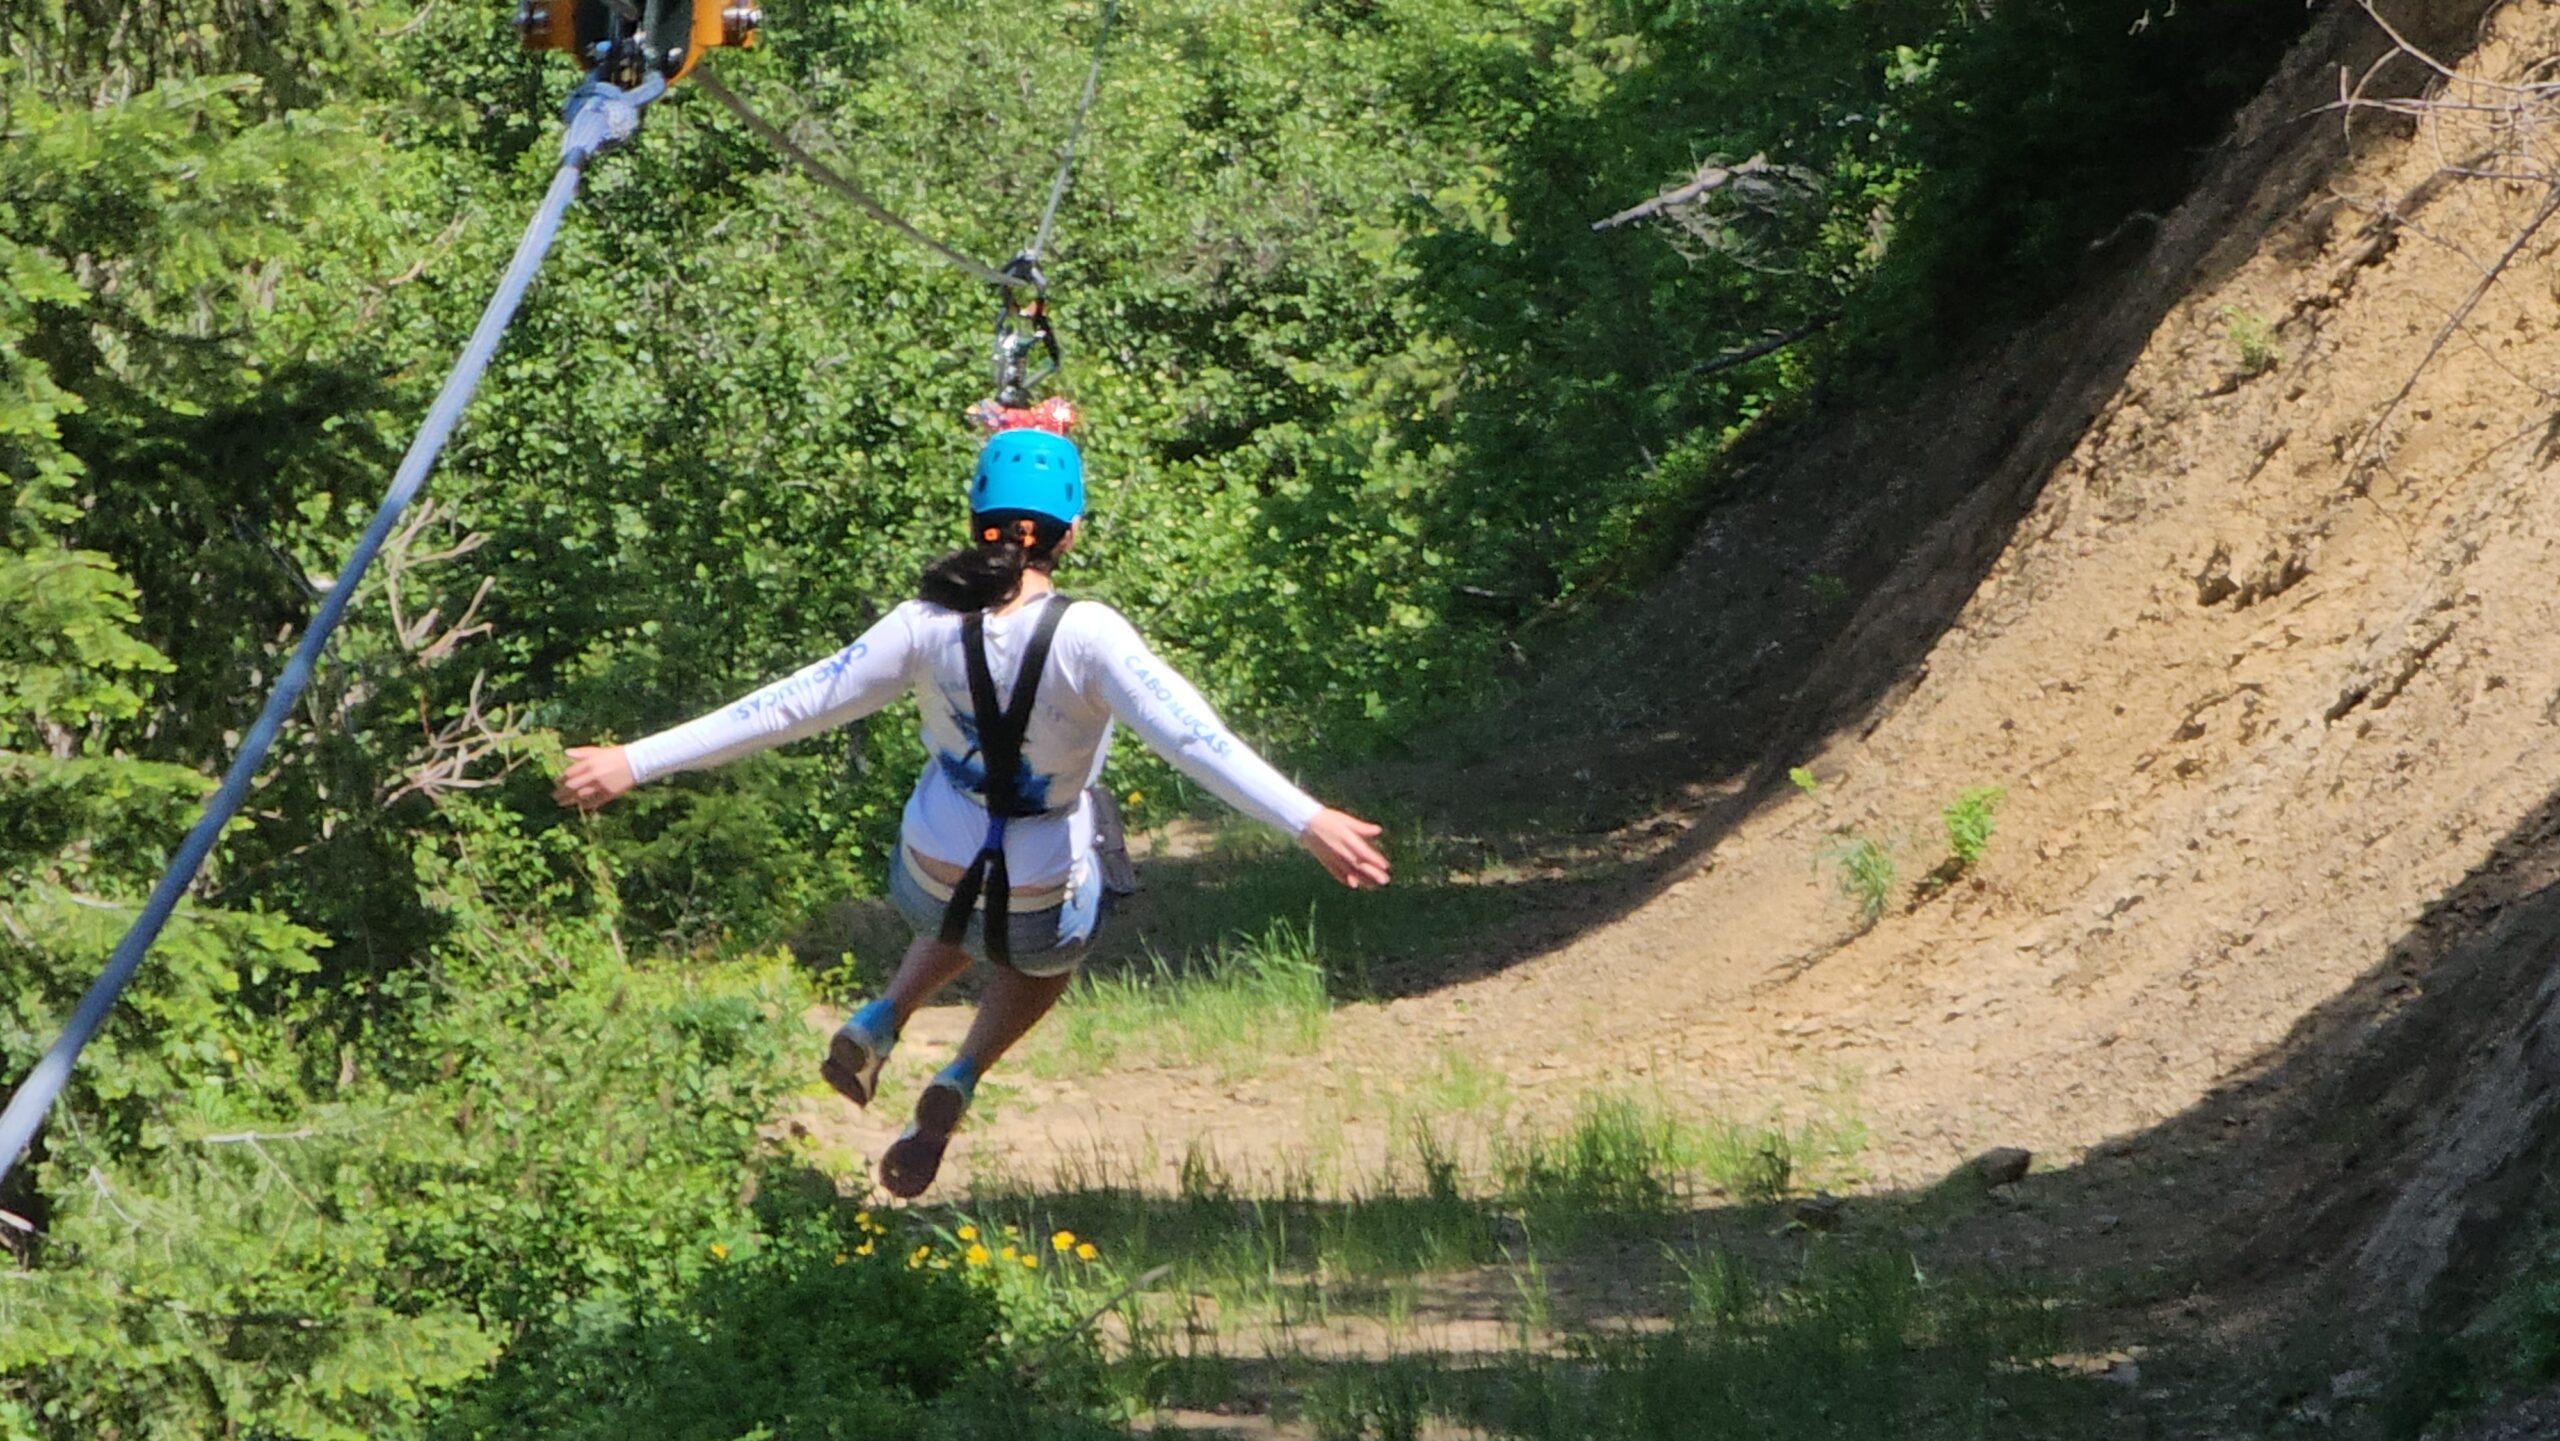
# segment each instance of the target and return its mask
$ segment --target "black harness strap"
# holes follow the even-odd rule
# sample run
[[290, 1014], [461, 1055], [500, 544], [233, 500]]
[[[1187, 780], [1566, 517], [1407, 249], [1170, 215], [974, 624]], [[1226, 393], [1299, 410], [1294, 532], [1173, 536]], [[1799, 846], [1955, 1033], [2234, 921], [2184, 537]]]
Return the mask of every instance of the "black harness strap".
[[1026, 809], [1021, 795], [1022, 750], [1039, 683], [1059, 623], [1072, 601], [1055, 594], [1037, 621], [1024, 652], [1009, 702], [1000, 702], [985, 650], [983, 612], [973, 612], [963, 619], [963, 647], [975, 717], [979, 753], [986, 776], [983, 799], [990, 818], [985, 843], [955, 888], [941, 924], [940, 940], [956, 946], [964, 940], [970, 915], [985, 896], [984, 948], [991, 961], [1010, 965], [1008, 937], [1010, 885], [1004, 850], [1006, 823], [1011, 818], [1040, 814], [1037, 809]]

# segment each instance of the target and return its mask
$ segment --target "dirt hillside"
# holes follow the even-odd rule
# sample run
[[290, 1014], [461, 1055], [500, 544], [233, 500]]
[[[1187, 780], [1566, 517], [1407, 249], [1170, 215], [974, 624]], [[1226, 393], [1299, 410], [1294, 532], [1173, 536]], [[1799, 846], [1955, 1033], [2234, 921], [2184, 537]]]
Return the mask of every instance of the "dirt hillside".
[[[2560, 221], [2487, 273], [2554, 202], [2547, 184], [2478, 177], [2552, 162], [2560, 139], [2493, 123], [2560, 50], [2560, 4], [2388, 6], [2412, 39], [2460, 68], [2447, 80], [2406, 55], [2381, 65], [2374, 95], [2436, 94], [2474, 107], [2413, 119], [2316, 113], [2386, 48], [2371, 17], [2332, 12], [2234, 133], [2191, 202], [2160, 221], [2081, 303], [1900, 415], [1853, 415], [1761, 463], [1753, 501], [1722, 514], [1672, 581], [1612, 625], [1624, 650], [1527, 695], [1524, 713], [1567, 693], [1610, 703], [1584, 731], [1461, 773], [1396, 780], [1453, 820], [1536, 793], [1621, 827], [1572, 842], [1624, 858], [1533, 918], [1508, 949], [1337, 1016], [1324, 1053], [1237, 1084], [1161, 1070], [1031, 1090], [971, 1143], [1022, 1168], [1097, 1147], [1172, 1160], [1198, 1142], [1239, 1164], [1383, 1144], [1384, 1117], [1325, 1099], [1456, 1049], [1508, 1078], [1528, 1109], [1564, 1110], [1595, 1089], [1640, 1087], [1697, 1111], [1746, 1117], [1848, 1104], [1868, 1126], [1871, 1185], [1923, 1186], [1988, 1146], [2016, 1145], [2091, 1176], [2149, 1149], [2249, 1172], [2217, 1235], [2236, 1253], [2285, 1215], [2356, 1269], [2355, 1295], [2405, 1318], [2426, 1302], [2482, 1211], [2543, 1141], [2560, 1050], [2544, 1031], [2560, 919], [2540, 897], [2560, 845]], [[1939, 808], [1981, 786], [2004, 788], [1995, 837], [1977, 869], [1925, 897], [1911, 884], [1945, 858]], [[1868, 838], [1898, 858], [1900, 883], [1880, 920], [1864, 926], [1821, 857], [1843, 839]], [[958, 1018], [934, 1014], [918, 1036], [949, 1039]]]

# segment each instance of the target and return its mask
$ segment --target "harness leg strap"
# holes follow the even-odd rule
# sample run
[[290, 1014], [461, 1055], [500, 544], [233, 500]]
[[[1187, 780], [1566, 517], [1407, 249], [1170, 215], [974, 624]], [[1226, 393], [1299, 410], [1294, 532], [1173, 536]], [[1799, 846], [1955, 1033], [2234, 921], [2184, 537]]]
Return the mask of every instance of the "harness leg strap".
[[985, 649], [983, 613], [972, 613], [963, 620], [963, 646], [978, 734], [978, 748], [986, 777], [983, 796], [990, 819], [986, 841], [955, 888], [942, 920], [940, 940], [956, 946], [964, 941], [971, 912], [984, 906], [983, 945], [989, 960], [1010, 967], [1009, 931], [1011, 886], [1004, 845], [1006, 823], [1010, 818], [1038, 813], [1025, 808], [1021, 793], [1022, 749], [1042, 673], [1060, 620], [1071, 603], [1058, 595], [1048, 602], [1033, 630], [1008, 701], [999, 701]]

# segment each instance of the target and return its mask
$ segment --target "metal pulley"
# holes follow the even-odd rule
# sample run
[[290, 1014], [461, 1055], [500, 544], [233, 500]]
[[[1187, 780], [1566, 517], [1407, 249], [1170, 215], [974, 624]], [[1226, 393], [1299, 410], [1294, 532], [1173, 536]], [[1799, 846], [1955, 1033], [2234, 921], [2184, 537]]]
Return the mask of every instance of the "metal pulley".
[[[1008, 409], [1021, 409], [1033, 405], [1034, 391], [1058, 375], [1063, 353], [1049, 319], [1045, 280], [1028, 254], [1017, 256], [1004, 267], [1004, 275], [1022, 283], [1003, 287], [993, 341], [993, 364], [996, 405]], [[1035, 370], [1031, 362], [1037, 353], [1045, 362]], [[1019, 298], [1027, 289], [1029, 300]]]
[[710, 48], [751, 48], [757, 41], [763, 16], [757, 4], [702, 0], [520, 0], [516, 23], [524, 49], [566, 51], [611, 84], [629, 88], [653, 72], [671, 83], [684, 77]]

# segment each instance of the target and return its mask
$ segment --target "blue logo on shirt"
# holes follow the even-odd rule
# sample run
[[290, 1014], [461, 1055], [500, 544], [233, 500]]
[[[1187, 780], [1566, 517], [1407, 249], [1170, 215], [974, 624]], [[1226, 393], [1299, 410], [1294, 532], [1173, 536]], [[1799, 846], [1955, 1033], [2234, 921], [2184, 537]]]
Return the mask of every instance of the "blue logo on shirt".
[[785, 682], [749, 697], [732, 708], [730, 715], [733, 720], [745, 720], [764, 710], [814, 690], [821, 690], [836, 680], [868, 651], [867, 642], [857, 640], [827, 660]]
[[1197, 739], [1219, 756], [1229, 756], [1233, 742], [1220, 728], [1196, 715], [1182, 704], [1171, 687], [1163, 681], [1146, 665], [1144, 655], [1127, 656], [1126, 663], [1143, 686]]
[[[935, 760], [940, 770], [955, 787], [984, 801], [988, 778], [979, 743], [979, 729], [974, 716], [967, 711], [954, 711], [953, 718], [970, 744], [969, 752], [957, 757], [937, 750]], [[1024, 808], [1044, 812], [1050, 809], [1048, 797], [1053, 778], [1033, 771], [1026, 757], [1018, 762], [1017, 793]]]

